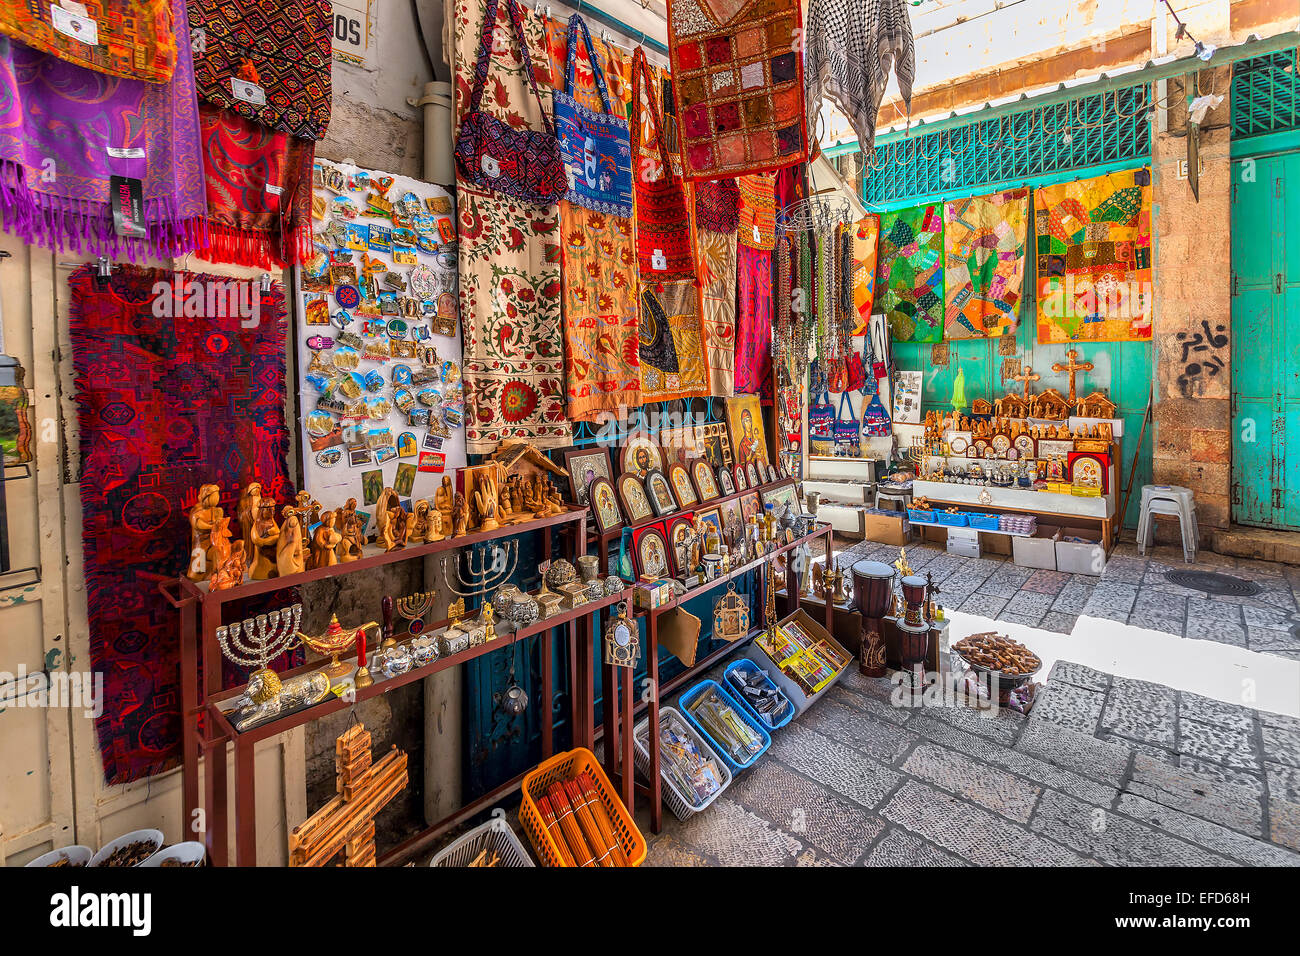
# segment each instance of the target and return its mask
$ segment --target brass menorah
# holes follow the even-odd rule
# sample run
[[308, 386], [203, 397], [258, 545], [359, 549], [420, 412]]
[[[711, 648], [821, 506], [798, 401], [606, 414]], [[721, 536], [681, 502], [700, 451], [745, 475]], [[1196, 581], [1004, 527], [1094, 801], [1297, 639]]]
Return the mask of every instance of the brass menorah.
[[294, 646], [303, 608], [303, 604], [299, 603], [282, 610], [276, 610], [225, 626], [218, 626], [215, 635], [222, 653], [233, 662], [242, 666], [255, 669], [251, 676], [260, 682], [259, 698], [276, 697], [280, 684], [279, 679], [269, 668], [269, 662]]
[[[505, 545], [480, 546], [462, 556], [469, 570], [469, 579], [462, 575], [459, 562], [455, 566], [458, 586], [452, 582], [448, 570], [448, 560], [445, 555], [442, 559], [442, 567], [445, 584], [453, 594], [463, 597], [481, 597], [512, 577], [516, 568], [518, 556], [518, 539], [513, 539]], [[490, 550], [493, 556], [490, 565], [487, 558]]]
[[399, 615], [409, 623], [408, 631], [412, 634], [418, 634], [423, 631], [425, 624], [424, 619], [432, 608], [438, 592], [434, 589], [429, 591], [419, 592], [397, 599], [396, 606]]

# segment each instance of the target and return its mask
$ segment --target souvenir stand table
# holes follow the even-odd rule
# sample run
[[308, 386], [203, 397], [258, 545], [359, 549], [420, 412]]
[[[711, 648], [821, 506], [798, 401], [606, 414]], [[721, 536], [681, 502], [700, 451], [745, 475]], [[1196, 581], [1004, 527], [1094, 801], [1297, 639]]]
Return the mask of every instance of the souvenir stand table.
[[[1100, 497], [1087, 497], [1057, 492], [1012, 487], [1006, 488], [991, 486], [967, 485], [948, 482], [917, 480], [913, 484], [913, 499], [924, 498], [933, 506], [955, 506], [963, 510], [972, 508], [993, 513], [1033, 514], [1073, 526], [1080, 524], [1099, 526], [1101, 539], [1109, 553], [1117, 532], [1115, 496], [1113, 492]], [[924, 530], [934, 526], [914, 525]]]
[[[343, 697], [332, 694], [321, 701], [238, 732], [225, 708], [244, 693], [245, 687], [222, 687], [222, 656], [216, 635], [226, 604], [327, 578], [339, 578], [388, 564], [418, 559], [529, 532], [542, 532], [542, 561], [551, 557], [551, 529], [564, 531], [576, 558], [586, 537], [587, 508], [570, 506], [564, 513], [383, 553], [370, 546], [359, 560], [275, 578], [248, 581], [229, 589], [213, 591], [186, 578], [160, 583], [160, 590], [179, 611], [181, 626], [183, 712], [183, 801], [186, 820], [202, 805], [206, 821], [204, 840], [214, 866], [227, 864], [228, 825], [226, 747], [232, 745], [235, 753], [235, 864], [255, 865], [257, 844], [254, 748], [258, 742], [506, 646], [537, 634], [542, 638], [542, 698], [552, 699], [551, 646], [556, 629], [563, 628], [570, 647], [572, 685], [589, 691], [572, 695], [573, 746], [592, 748], [594, 716], [592, 685], [594, 634], [600, 633], [600, 614], [628, 596], [628, 592], [611, 595], [559, 613], [493, 639], [389, 678], [374, 672], [374, 683]], [[383, 865], [408, 859], [443, 833], [495, 803], [519, 787], [522, 773], [415, 835], [379, 859]], [[543, 760], [553, 755], [552, 722], [542, 721]], [[284, 679], [321, 668], [320, 660], [279, 674]], [[202, 802], [199, 796], [200, 753], [205, 773]], [[450, 623], [445, 620], [430, 625], [429, 633]], [[394, 634], [400, 644], [413, 635]]]

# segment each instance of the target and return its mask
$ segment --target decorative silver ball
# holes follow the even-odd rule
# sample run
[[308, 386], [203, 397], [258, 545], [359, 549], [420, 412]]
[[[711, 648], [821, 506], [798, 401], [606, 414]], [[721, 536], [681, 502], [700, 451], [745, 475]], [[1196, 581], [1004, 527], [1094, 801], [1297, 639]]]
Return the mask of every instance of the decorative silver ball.
[[565, 585], [572, 583], [577, 579], [577, 573], [573, 565], [565, 559], [560, 558], [554, 561], [547, 570], [545, 578], [546, 585], [553, 590], [557, 590]]
[[625, 582], [619, 576], [611, 575], [604, 579], [604, 592], [607, 596], [617, 594], [624, 590], [625, 586]]

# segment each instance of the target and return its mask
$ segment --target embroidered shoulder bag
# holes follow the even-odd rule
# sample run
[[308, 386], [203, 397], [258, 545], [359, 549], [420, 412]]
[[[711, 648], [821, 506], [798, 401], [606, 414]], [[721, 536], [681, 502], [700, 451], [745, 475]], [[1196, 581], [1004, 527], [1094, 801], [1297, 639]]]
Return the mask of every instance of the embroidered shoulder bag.
[[520, 50], [525, 73], [542, 115], [545, 130], [517, 129], [480, 108], [487, 79], [499, 4], [500, 0], [488, 0], [480, 36], [480, 43], [470, 107], [461, 123], [455, 149], [457, 167], [462, 177], [473, 185], [505, 194], [532, 204], [545, 205], [557, 202], [566, 192], [565, 168], [555, 131], [539, 94], [517, 0], [506, 0], [513, 33]]
[[[833, 437], [836, 443], [844, 445], [854, 444], [858, 443], [860, 431], [858, 423], [853, 414], [853, 407], [849, 393], [845, 392], [842, 396], [833, 424]], [[848, 407], [848, 416], [844, 417], [846, 403]]]
[[[575, 13], [569, 20], [566, 61], [567, 65], [564, 91], [554, 92], [554, 108], [556, 128], [567, 177], [566, 200], [589, 210], [630, 218], [633, 211], [630, 133], [628, 120], [617, 113], [611, 103], [605, 79], [585, 21]], [[585, 46], [594, 82], [605, 112], [590, 110], [575, 98], [575, 70], [580, 37]]]
[[815, 401], [810, 405], [808, 415], [809, 441], [834, 441], [833, 426], [835, 415], [835, 410], [829, 399], [829, 393], [822, 391], [821, 396], [821, 401]]
[[[633, 121], [632, 128], [632, 153], [636, 167], [637, 198], [636, 221], [637, 246], [641, 277], [657, 276], [665, 279], [691, 277], [695, 274], [685, 190], [670, 161], [659, 104], [644, 51], [639, 46], [634, 53], [632, 72]], [[647, 125], [656, 142], [658, 153], [658, 169], [653, 157], [641, 157], [642, 134]], [[647, 106], [642, 106], [642, 91]]]

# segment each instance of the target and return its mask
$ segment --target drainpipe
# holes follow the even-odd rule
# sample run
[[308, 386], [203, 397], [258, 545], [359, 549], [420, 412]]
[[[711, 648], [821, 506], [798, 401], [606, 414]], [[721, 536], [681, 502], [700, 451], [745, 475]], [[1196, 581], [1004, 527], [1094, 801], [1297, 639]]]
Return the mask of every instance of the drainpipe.
[[423, 177], [425, 181], [445, 186], [452, 186], [455, 178], [452, 155], [452, 130], [453, 94], [451, 82], [435, 81], [425, 84], [423, 96], [412, 105], [423, 108], [424, 146]]

